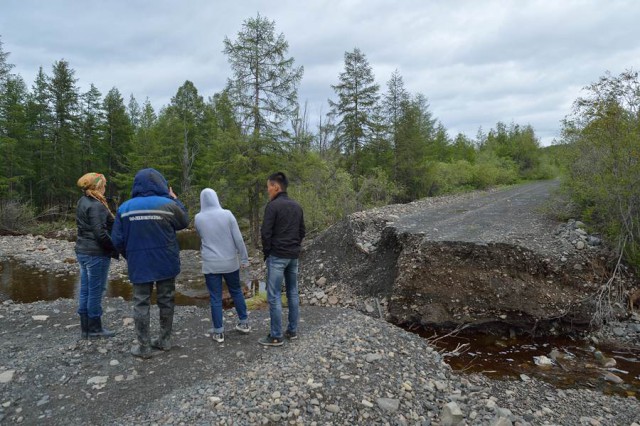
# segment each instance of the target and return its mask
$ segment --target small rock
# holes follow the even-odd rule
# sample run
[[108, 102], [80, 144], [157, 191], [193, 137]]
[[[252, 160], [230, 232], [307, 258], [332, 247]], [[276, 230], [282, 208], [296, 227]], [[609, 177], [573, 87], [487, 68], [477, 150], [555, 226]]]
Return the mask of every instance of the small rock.
[[103, 384], [107, 383], [108, 379], [108, 376], [94, 376], [87, 380], [87, 383], [88, 385], [93, 384]]
[[455, 402], [450, 402], [445, 404], [441, 412], [440, 420], [443, 426], [452, 426], [460, 424], [464, 420], [464, 416], [457, 403]]
[[382, 410], [390, 412], [395, 412], [398, 410], [400, 402], [398, 399], [386, 398], [377, 398], [376, 401], [377, 404]]
[[360, 403], [366, 407], [371, 408], [375, 405], [369, 401], [364, 399]]
[[604, 375], [604, 380], [607, 381], [617, 384], [620, 384], [624, 382], [624, 380], [618, 376], [612, 373], [609, 372]]
[[32, 319], [36, 321], [45, 321], [50, 317], [47, 315], [35, 315], [31, 317], [33, 318]]
[[328, 300], [329, 304], [334, 305], [338, 304], [339, 300], [336, 296], [333, 295], [328, 298]]
[[382, 359], [382, 355], [378, 353], [374, 353], [372, 354], [368, 354], [365, 356], [365, 360], [370, 363]]
[[338, 413], [340, 410], [339, 406], [334, 404], [330, 404], [325, 407], [327, 411], [334, 413]]
[[316, 282], [316, 284], [320, 286], [324, 286], [326, 284], [327, 280], [325, 277], [320, 277]]
[[121, 363], [117, 360], [115, 359], [110, 361], [110, 366], [116, 366], [120, 364]]
[[0, 374], [0, 383], [8, 383], [12, 381], [15, 371], [16, 370], [8, 370], [1, 373]]
[[221, 398], [220, 397], [212, 396], [210, 397], [209, 398], [209, 402], [213, 405], [215, 405], [221, 402]]

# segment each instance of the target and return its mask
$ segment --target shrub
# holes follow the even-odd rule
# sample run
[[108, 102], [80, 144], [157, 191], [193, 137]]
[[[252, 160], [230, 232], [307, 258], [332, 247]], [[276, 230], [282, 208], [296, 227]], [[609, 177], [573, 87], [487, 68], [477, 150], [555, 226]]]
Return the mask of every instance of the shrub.
[[24, 203], [14, 200], [0, 200], [0, 230], [7, 232], [23, 232], [35, 223], [35, 214], [32, 205], [28, 203]]

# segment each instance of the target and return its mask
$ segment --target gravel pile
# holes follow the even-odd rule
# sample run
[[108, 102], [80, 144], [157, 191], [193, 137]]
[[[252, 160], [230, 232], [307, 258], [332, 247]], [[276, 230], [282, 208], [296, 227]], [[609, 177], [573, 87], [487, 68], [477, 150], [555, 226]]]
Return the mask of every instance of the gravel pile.
[[261, 362], [248, 366], [241, 372], [228, 372], [215, 380], [173, 392], [150, 406], [117, 420], [114, 424], [333, 424], [468, 424], [479, 425], [574, 424], [611, 425], [630, 424], [640, 420], [640, 404], [639, 400], [612, 397], [586, 390], [559, 390], [523, 376], [521, 381], [491, 381], [479, 375], [466, 376], [453, 373], [438, 353], [423, 340], [387, 323], [347, 310], [334, 310], [330, 322], [282, 347], [267, 349]]

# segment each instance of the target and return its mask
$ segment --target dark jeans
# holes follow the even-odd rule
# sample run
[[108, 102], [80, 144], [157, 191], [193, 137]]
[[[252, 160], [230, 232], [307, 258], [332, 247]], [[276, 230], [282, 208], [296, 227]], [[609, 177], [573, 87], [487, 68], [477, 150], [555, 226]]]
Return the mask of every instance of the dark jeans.
[[226, 281], [227, 287], [232, 298], [239, 318], [240, 323], [247, 323], [247, 309], [245, 300], [242, 291], [239, 278], [239, 269], [233, 272], [222, 274], [205, 274], [205, 281], [210, 294], [210, 301], [211, 311], [214, 329], [214, 333], [223, 333], [224, 331], [222, 301], [222, 277]]
[[78, 314], [83, 315], [88, 315], [89, 318], [98, 318], [102, 316], [102, 297], [106, 289], [111, 258], [106, 256], [96, 256], [81, 254], [77, 254], [77, 259], [80, 266], [80, 286], [78, 296]]

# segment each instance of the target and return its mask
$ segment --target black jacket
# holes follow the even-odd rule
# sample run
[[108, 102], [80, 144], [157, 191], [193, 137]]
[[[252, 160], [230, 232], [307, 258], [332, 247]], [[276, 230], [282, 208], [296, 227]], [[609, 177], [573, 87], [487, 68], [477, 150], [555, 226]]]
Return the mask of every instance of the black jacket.
[[297, 259], [300, 253], [301, 243], [306, 234], [304, 222], [303, 211], [300, 205], [295, 201], [289, 198], [286, 192], [280, 192], [275, 198], [268, 203], [265, 209], [264, 217], [261, 230], [263, 252], [265, 259], [270, 255], [283, 258], [292, 259]]
[[112, 216], [104, 205], [96, 199], [85, 195], [78, 201], [76, 214], [77, 232], [77, 237], [75, 249], [76, 253], [94, 256], [106, 256], [117, 257], [117, 253], [112, 243], [110, 235], [114, 220]]

